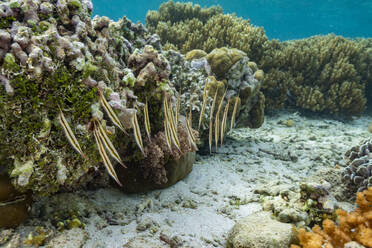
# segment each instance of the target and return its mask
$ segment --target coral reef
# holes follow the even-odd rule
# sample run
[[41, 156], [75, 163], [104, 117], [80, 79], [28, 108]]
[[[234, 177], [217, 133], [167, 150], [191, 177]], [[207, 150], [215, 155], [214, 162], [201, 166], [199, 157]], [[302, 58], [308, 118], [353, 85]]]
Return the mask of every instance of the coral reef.
[[371, 157], [372, 151], [372, 139], [367, 139], [359, 145], [353, 147], [345, 153], [345, 157], [347, 161], [347, 166], [344, 171], [342, 177], [344, 182], [349, 185], [349, 189], [351, 192], [362, 191], [372, 186], [372, 161]]
[[[90, 0], [58, 1], [54, 0], [49, 2], [33, 0], [26, 1], [1, 1], [0, 6], [0, 70], [0, 126], [3, 130], [0, 134], [0, 148], [1, 168], [6, 168], [15, 187], [21, 191], [31, 190], [37, 194], [45, 195], [62, 190], [73, 190], [102, 177], [103, 163], [112, 177], [118, 182], [111, 157], [124, 166], [138, 166], [144, 169], [142, 173], [156, 181], [162, 177], [155, 173], [164, 173], [160, 165], [158, 170], [146, 169], [143, 147], [147, 147], [149, 140], [141, 141], [146, 134], [145, 129], [151, 125], [152, 136], [164, 130], [162, 102], [166, 95], [171, 100], [175, 91], [169, 80], [170, 67], [168, 62], [161, 53], [162, 49], [158, 36], [150, 34], [142, 24], [134, 24], [124, 17], [115, 23], [106, 17], [95, 17], [91, 20], [92, 4]], [[157, 161], [163, 166], [175, 157], [179, 157], [175, 152]], [[142, 111], [148, 103], [148, 116]], [[171, 108], [175, 107], [175, 101], [170, 100]], [[190, 150], [180, 150], [181, 155]], [[181, 135], [176, 129], [174, 136]]]
[[[371, 95], [371, 67], [372, 63], [371, 56], [371, 39], [360, 39], [352, 40], [335, 35], [317, 36], [301, 40], [282, 42], [275, 40], [269, 41], [265, 34], [264, 29], [251, 25], [249, 21], [235, 16], [211, 11], [208, 20], [202, 19], [199, 15], [190, 13], [200, 12], [200, 6], [188, 4], [176, 3], [170, 1], [161, 5], [158, 12], [154, 11], [149, 12], [146, 19], [148, 29], [158, 34], [166, 47], [179, 50], [183, 53], [189, 53], [187, 57], [195, 56], [195, 49], [201, 49], [208, 53], [214, 49], [226, 46], [238, 49], [246, 53], [249, 58], [257, 62], [258, 67], [262, 69], [265, 73], [262, 85], [262, 90], [266, 99], [265, 104], [267, 109], [278, 109], [289, 105], [316, 112], [326, 112], [334, 114], [340, 113], [346, 116], [360, 115], [364, 110], [366, 106], [367, 97]], [[171, 15], [176, 7], [180, 13], [176, 16]], [[223, 74], [224, 69], [216, 75]]]
[[[299, 236], [300, 244], [305, 248], [319, 248], [323, 247], [336, 248], [342, 248], [347, 243], [351, 241], [355, 241], [364, 246], [368, 247], [372, 246], [371, 212], [372, 192], [372, 188], [357, 193], [356, 202], [359, 208], [349, 213], [342, 210], [337, 210], [336, 213], [339, 219], [337, 224], [331, 220], [327, 219], [323, 221], [323, 229], [316, 225], [312, 228], [312, 232], [308, 232], [304, 229], [299, 229]], [[300, 246], [292, 245], [291, 248], [297, 248]]]

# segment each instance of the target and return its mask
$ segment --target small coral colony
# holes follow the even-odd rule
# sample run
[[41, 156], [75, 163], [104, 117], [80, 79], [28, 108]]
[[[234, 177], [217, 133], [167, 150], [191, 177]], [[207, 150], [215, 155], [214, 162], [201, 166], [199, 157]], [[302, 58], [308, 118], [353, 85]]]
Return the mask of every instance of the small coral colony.
[[[101, 164], [116, 183], [124, 188], [126, 182], [121, 180], [121, 171], [139, 168], [143, 177], [155, 184], [167, 183], [167, 164], [195, 151], [213, 153], [222, 145], [227, 132], [235, 127], [259, 128], [263, 123], [265, 111], [287, 107], [348, 117], [361, 115], [372, 98], [372, 39], [347, 39], [336, 35], [316, 36], [307, 39], [282, 42], [268, 39], [263, 28], [254, 26], [247, 20], [223, 12], [220, 7], [203, 8], [189, 3], [176, 3], [172, 1], [162, 4], [159, 11], [148, 11], [146, 25], [133, 23], [124, 17], [116, 22], [106, 17], [91, 17], [93, 6], [90, 0], [8, 0], [0, 2], [0, 128], [0, 172], [9, 179], [16, 192], [29, 192], [35, 195], [48, 195], [64, 190], [72, 191], [93, 184], [99, 177], [108, 181]], [[359, 192], [357, 196], [358, 209], [349, 214], [339, 211], [340, 222], [337, 227], [332, 221], [324, 221], [323, 230], [315, 226], [313, 234], [301, 230], [299, 236], [303, 247], [321, 247], [307, 244], [327, 244], [337, 247], [346, 240], [358, 240], [363, 244], [365, 235], [372, 236], [370, 227], [370, 191], [362, 191], [371, 186], [371, 140], [353, 148], [346, 155], [350, 162], [343, 175], [345, 183]], [[14, 201], [12, 197], [5, 197], [1, 202]]]

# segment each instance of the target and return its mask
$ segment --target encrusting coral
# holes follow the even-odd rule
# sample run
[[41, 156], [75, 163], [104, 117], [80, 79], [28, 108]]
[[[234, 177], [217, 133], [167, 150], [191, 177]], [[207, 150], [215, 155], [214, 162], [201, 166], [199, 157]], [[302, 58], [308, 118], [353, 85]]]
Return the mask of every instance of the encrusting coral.
[[[323, 229], [316, 225], [313, 227], [312, 232], [308, 232], [304, 229], [299, 229], [299, 239], [302, 247], [307, 248], [320, 248], [324, 247], [331, 248], [343, 248], [345, 244], [351, 241], [355, 241], [366, 247], [372, 247], [372, 219], [371, 215], [372, 211], [372, 188], [368, 189], [357, 193], [356, 202], [359, 208], [349, 213], [342, 210], [337, 210], [336, 213], [338, 217], [338, 222], [337, 224], [328, 219], [323, 221]], [[299, 248], [300, 246], [292, 245], [291, 248]]]
[[[268, 39], [263, 28], [251, 25], [249, 21], [232, 15], [224, 14], [220, 11], [213, 11], [213, 7], [209, 9], [201, 9], [199, 5], [193, 5], [189, 3], [176, 3], [170, 1], [161, 5], [158, 11], [149, 11], [146, 20], [148, 29], [158, 34], [166, 48], [176, 49], [190, 56], [195, 54], [194, 49], [201, 49], [208, 53], [216, 48], [225, 47], [236, 48], [246, 53], [249, 58], [257, 62], [258, 67], [262, 69], [265, 73], [262, 85], [262, 91], [266, 97], [266, 109], [278, 109], [288, 105], [296, 106], [300, 108], [317, 112], [340, 113], [346, 116], [360, 115], [365, 109], [367, 97], [371, 95], [371, 68], [372, 64], [371, 39], [360, 39], [352, 40], [335, 35], [315, 36], [307, 39], [282, 42]], [[210, 14], [202, 17], [199, 13], [203, 11]], [[178, 15], [171, 15], [177, 7]]]

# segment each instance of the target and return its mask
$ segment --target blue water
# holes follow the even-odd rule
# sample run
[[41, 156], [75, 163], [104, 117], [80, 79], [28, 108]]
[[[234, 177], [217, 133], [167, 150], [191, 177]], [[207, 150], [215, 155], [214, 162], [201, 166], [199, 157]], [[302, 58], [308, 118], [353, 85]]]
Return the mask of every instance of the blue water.
[[[253, 24], [264, 27], [269, 38], [276, 38], [282, 40], [295, 39], [307, 37], [318, 34], [322, 34], [333, 33], [347, 37], [372, 37], [372, 0], [247, 0], [243, 1], [239, 0], [227, 0], [223, 1], [209, 0], [202, 0], [200, 1], [192, 1], [202, 6], [221, 5], [226, 13], [235, 13], [239, 16], [250, 19]], [[156, 10], [163, 1], [159, 0], [147, 1], [149, 0], [93, 0], [94, 8], [94, 14], [104, 15], [116, 20], [124, 15], [133, 21], [140, 21], [144, 23], [145, 17], [148, 10]]]

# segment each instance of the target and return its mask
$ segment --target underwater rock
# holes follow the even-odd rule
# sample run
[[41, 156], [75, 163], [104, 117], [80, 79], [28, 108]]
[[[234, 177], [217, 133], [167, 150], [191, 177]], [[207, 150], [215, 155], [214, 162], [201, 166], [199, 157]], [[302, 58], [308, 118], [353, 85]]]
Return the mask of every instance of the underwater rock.
[[[211, 117], [211, 108], [214, 96], [217, 90], [217, 95], [216, 102], [218, 106], [224, 93], [226, 93], [221, 106], [220, 119], [222, 121], [222, 112], [229, 101], [227, 127], [230, 124], [234, 106], [237, 102], [236, 115], [236, 122], [238, 127], [246, 127], [257, 128], [262, 125], [264, 118], [264, 97], [260, 90], [261, 82], [254, 78], [254, 72], [251, 68], [253, 63], [242, 52], [235, 49], [221, 48], [208, 55], [210, 60], [215, 62], [215, 67], [222, 66], [227, 63], [229, 68], [224, 67], [224, 71], [222, 80], [218, 80], [213, 76], [214, 72], [212, 67], [206, 58], [186, 60], [184, 56], [172, 50], [166, 52], [165, 55], [171, 65], [171, 74], [170, 79], [178, 92], [181, 92], [181, 109], [186, 112], [192, 109], [193, 121], [193, 127], [198, 127], [201, 113], [203, 116], [200, 123], [199, 135], [202, 147], [207, 143], [208, 137], [209, 124]], [[204, 112], [202, 112], [204, 99], [204, 92], [207, 97], [205, 100]]]
[[260, 248], [287, 248], [291, 243], [294, 237], [293, 229], [291, 224], [287, 224], [279, 222], [275, 220], [271, 219], [271, 214], [268, 212], [257, 212], [243, 219], [238, 221], [230, 232], [228, 237], [227, 244], [227, 248], [253, 248], [251, 247]]
[[11, 183], [10, 178], [4, 174], [0, 174], [0, 217], [1, 215], [0, 222], [0, 228], [13, 228], [24, 222], [28, 218], [29, 212], [31, 208], [31, 195], [28, 193], [21, 193], [17, 191]]
[[347, 167], [344, 169], [342, 177], [343, 181], [349, 185], [350, 185], [349, 190], [351, 193], [360, 192], [372, 186], [372, 139], [367, 139], [359, 145], [353, 147], [345, 153], [345, 158], [347, 161]]
[[371, 122], [368, 128], [368, 130], [371, 134], [372, 132], [372, 122]]
[[143, 170], [139, 167], [130, 168], [126, 170], [124, 169], [118, 169], [119, 173], [118, 176], [121, 182], [125, 182], [125, 186], [120, 189], [127, 193], [141, 193], [149, 191], [156, 189], [161, 189], [169, 187], [174, 184], [186, 177], [192, 170], [193, 165], [195, 161], [195, 152], [190, 152], [183, 155], [179, 160], [171, 160], [164, 166], [166, 173], [166, 179], [167, 179], [165, 183], [157, 183], [151, 178], [144, 178]]

